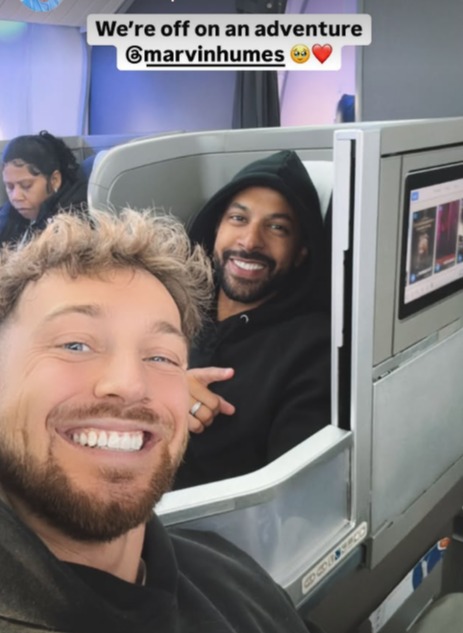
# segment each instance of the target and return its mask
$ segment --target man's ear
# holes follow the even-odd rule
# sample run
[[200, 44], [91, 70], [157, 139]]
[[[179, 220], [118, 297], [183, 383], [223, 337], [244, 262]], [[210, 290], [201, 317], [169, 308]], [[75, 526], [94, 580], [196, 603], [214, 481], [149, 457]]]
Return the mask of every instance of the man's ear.
[[49, 180], [52, 191], [55, 193], [58, 191], [61, 186], [62, 182], [62, 176], [60, 171], [59, 170], [55, 170], [51, 175]]
[[306, 248], [305, 246], [300, 248], [299, 252], [296, 257], [294, 264], [296, 268], [300, 266], [304, 261], [308, 255], [309, 251], [307, 247]]

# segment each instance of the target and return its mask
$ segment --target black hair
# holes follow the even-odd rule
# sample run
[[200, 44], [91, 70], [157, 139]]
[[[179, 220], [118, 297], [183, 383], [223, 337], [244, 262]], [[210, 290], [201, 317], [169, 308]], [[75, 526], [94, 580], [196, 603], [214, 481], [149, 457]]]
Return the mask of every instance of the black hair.
[[2, 155], [2, 170], [6, 163], [25, 164], [32, 175], [37, 175], [41, 174], [49, 178], [56, 169], [60, 172], [63, 180], [73, 182], [77, 180], [79, 169], [75, 156], [62, 139], [58, 138], [46, 131], [42, 131], [38, 134], [18, 136], [10, 141], [5, 148]]

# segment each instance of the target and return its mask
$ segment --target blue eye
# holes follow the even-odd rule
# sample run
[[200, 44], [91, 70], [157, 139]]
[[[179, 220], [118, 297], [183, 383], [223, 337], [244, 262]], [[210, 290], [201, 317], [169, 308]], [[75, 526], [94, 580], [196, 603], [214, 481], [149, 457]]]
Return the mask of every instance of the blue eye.
[[178, 363], [177, 363], [170, 358], [167, 357], [162, 355], [155, 355], [146, 359], [152, 362], [171, 365], [176, 366], [178, 366]]
[[90, 349], [89, 346], [81, 342], [75, 341], [71, 341], [73, 342], [66, 343], [61, 346], [65, 349], [76, 352], [87, 351]]

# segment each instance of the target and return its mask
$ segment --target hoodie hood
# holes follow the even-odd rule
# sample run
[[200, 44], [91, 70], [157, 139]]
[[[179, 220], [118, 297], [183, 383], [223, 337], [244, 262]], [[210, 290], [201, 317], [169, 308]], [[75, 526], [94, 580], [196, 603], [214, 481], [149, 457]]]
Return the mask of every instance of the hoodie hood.
[[299, 218], [304, 246], [308, 247], [309, 254], [302, 265], [294, 272], [284, 290], [274, 299], [268, 302], [277, 312], [300, 308], [307, 309], [328, 309], [329, 302], [328, 256], [326, 252], [326, 242], [318, 195], [310, 177], [302, 162], [294, 151], [284, 150], [249, 164], [236, 174], [233, 179], [212, 197], [194, 219], [189, 230], [191, 240], [202, 245], [210, 257], [213, 252], [217, 226], [230, 200], [243, 189], [257, 186], [271, 188], [283, 195]]

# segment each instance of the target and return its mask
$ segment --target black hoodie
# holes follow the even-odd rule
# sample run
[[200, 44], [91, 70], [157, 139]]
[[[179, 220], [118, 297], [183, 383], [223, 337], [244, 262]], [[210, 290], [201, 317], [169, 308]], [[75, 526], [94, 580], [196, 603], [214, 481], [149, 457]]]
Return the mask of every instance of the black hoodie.
[[278, 191], [285, 197], [299, 217], [304, 241], [310, 252], [303, 264], [294, 272], [282, 291], [258, 307], [217, 322], [213, 318], [206, 324], [191, 351], [190, 367], [234, 367], [235, 373], [233, 379], [211, 385], [211, 389], [235, 405], [236, 413], [232, 416], [219, 415], [201, 435], [192, 434], [185, 458], [177, 476], [175, 488], [183, 488], [248, 473], [265, 465], [330, 423], [330, 334], [328, 261], [325, 246], [326, 242], [317, 193], [305, 168], [295, 152], [283, 151], [248, 165], [235, 176], [232, 181], [215, 194], [194, 220], [190, 230], [191, 241], [203, 244], [208, 253], [212, 254], [217, 226], [230, 199], [240, 191], [250, 186], [264, 186]]
[[94, 568], [62, 562], [55, 557], [38, 537], [0, 500], [0, 633], [38, 633], [48, 631], [69, 633], [308, 633], [286, 595], [254, 561], [242, 551], [213, 533], [176, 530], [166, 531], [155, 516], [147, 525], [143, 553], [146, 569], [146, 581], [144, 586], [129, 583]]

